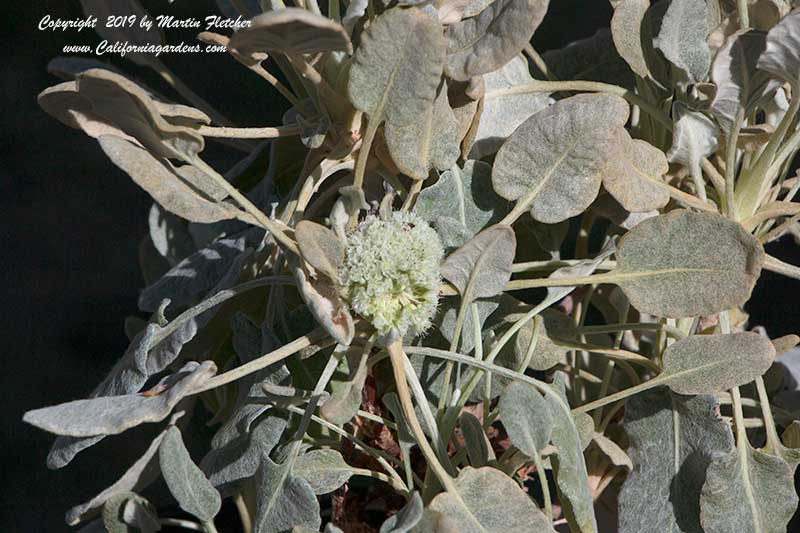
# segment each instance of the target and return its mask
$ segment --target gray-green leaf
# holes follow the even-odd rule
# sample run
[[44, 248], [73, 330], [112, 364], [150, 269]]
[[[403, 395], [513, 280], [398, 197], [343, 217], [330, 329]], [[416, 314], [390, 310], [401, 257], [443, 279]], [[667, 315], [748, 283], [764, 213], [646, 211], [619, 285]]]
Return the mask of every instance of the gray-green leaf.
[[620, 55], [628, 64], [635, 73], [644, 78], [650, 75], [642, 42], [642, 27], [646, 12], [650, 5], [650, 0], [623, 0], [615, 8], [610, 25], [613, 39], [616, 48]]
[[616, 280], [634, 307], [642, 312], [659, 316], [680, 317], [707, 315], [723, 310], [741, 306], [746, 302], [759, 275], [764, 258], [764, 251], [760, 243], [739, 224], [717, 214], [692, 212], [685, 210], [675, 210], [667, 214], [645, 220], [627, 233], [620, 241], [617, 252], [618, 268], [612, 272], [619, 276]]
[[518, 127], [498, 151], [493, 169], [492, 180], [495, 191], [504, 198], [517, 202], [516, 209], [529, 208], [534, 219], [547, 223], [557, 223], [583, 212], [596, 197], [608, 159], [612, 156], [617, 138], [616, 131], [627, 122], [629, 111], [628, 104], [618, 96], [602, 94], [582, 94], [562, 100], [531, 117]]
[[289, 460], [277, 465], [264, 453], [255, 477], [257, 494], [256, 515], [254, 521], [254, 533], [279, 533], [297, 526], [304, 526], [318, 530], [321, 523], [319, 503], [310, 485], [303, 479], [292, 474], [293, 461]]
[[539, 392], [535, 390], [525, 383], [513, 381], [506, 388], [499, 402], [500, 417], [512, 443], [524, 453], [530, 457], [534, 457], [549, 443], [553, 429], [553, 415], [546, 401]]
[[463, 412], [459, 417], [459, 426], [461, 429], [470, 463], [475, 468], [486, 466], [490, 456], [489, 445], [487, 438], [481, 423], [475, 416], [468, 412]]
[[465, 299], [471, 301], [477, 298], [488, 298], [500, 293], [506, 283], [510, 280], [512, 266], [516, 248], [516, 240], [512, 227], [503, 225], [495, 225], [480, 233], [460, 248], [448, 256], [441, 268], [442, 276], [454, 285]]
[[424, 509], [422, 499], [418, 492], [414, 492], [411, 498], [401, 510], [387, 519], [381, 526], [379, 533], [408, 533], [421, 520]]
[[476, 16], [452, 25], [448, 28], [447, 63], [445, 69], [447, 76], [455, 80], [466, 81], [473, 77], [491, 72], [501, 67], [522, 51], [543, 19], [548, 7], [549, 0], [495, 0]]
[[396, 126], [405, 126], [417, 121], [433, 103], [444, 65], [445, 44], [441, 25], [417, 8], [404, 9], [395, 8], [385, 12], [374, 20], [361, 37], [361, 43], [353, 58], [350, 74], [348, 90], [352, 104], [368, 115], [373, 128], [384, 120]]
[[709, 10], [706, 0], [672, 0], [669, 4], [661, 23], [661, 29], [654, 44], [672, 64], [684, 71], [691, 81], [696, 82], [703, 81], [707, 75], [711, 60], [711, 55], [707, 40], [709, 32]]
[[180, 430], [173, 426], [167, 430], [159, 448], [159, 461], [163, 477], [170, 491], [182, 509], [204, 522], [211, 521], [221, 508], [221, 498], [219, 493], [211, 484], [203, 473], [192, 460], [183, 442]]
[[753, 332], [740, 332], [723, 335], [695, 335], [676, 341], [667, 348], [663, 356], [663, 372], [657, 379], [662, 380], [675, 392], [681, 394], [707, 394], [724, 391], [750, 382], [765, 373], [774, 360], [775, 350], [768, 338]]
[[349, 480], [353, 473], [351, 468], [344, 460], [342, 456], [338, 451], [331, 449], [318, 449], [309, 452], [297, 458], [293, 470], [293, 474], [305, 479], [316, 495], [327, 494], [336, 490]]
[[440, 493], [430, 502], [430, 509], [443, 515], [446, 520], [439, 519], [439, 526], [444, 520], [449, 528], [440, 531], [457, 531], [461, 533], [494, 533], [500, 531], [507, 533], [550, 533], [554, 531], [544, 514], [529, 496], [523, 492], [513, 480], [500, 471], [490, 467], [476, 468], [466, 467], [459, 474], [455, 482], [458, 490], [457, 494], [446, 492]]
[[303, 258], [315, 269], [323, 274], [333, 281], [338, 281], [338, 270], [344, 259], [344, 245], [332, 230], [314, 222], [303, 220], [297, 223], [295, 230], [295, 238]]
[[603, 177], [603, 186], [629, 212], [645, 212], [663, 208], [668, 202], [670, 197], [666, 185], [662, 181], [662, 176], [668, 172], [669, 166], [667, 159], [662, 151], [645, 141], [631, 138], [626, 129], [620, 128], [617, 133], [618, 139], [616, 145], [619, 152], [610, 159]]
[[800, 83], [800, 9], [794, 9], [767, 33], [766, 48], [758, 59], [757, 67], [782, 80], [789, 82], [796, 89]]

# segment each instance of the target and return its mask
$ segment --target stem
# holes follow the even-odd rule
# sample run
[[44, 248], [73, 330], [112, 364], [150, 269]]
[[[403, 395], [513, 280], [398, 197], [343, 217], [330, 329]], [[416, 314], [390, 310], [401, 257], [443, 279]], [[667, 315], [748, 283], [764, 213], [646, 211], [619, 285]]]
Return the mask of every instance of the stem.
[[204, 531], [204, 529], [201, 525], [189, 520], [174, 518], [159, 518], [159, 523], [166, 526], [170, 526], [197, 531]]
[[737, 10], [739, 21], [740, 29], [746, 29], [750, 27], [749, 17], [748, 4], [747, 0], [737, 0]]
[[252, 518], [246, 502], [241, 492], [238, 492], [234, 498], [234, 502], [239, 515], [242, 527], [243, 533], [252, 533]]
[[735, 207], [735, 196], [734, 192], [736, 169], [737, 141], [744, 117], [744, 108], [739, 106], [735, 115], [733, 127], [726, 141], [725, 195], [725, 204], [727, 217], [737, 221], [737, 215]]
[[524, 52], [544, 76], [550, 81], [556, 81], [557, 79], [554, 75], [550, 70], [543, 59], [530, 44], [527, 44], [524, 49]]
[[532, 459], [536, 467], [537, 475], [539, 479], [542, 490], [546, 515], [549, 522], [553, 522], [553, 512], [550, 492], [545, 469], [540, 455], [538, 450], [534, 450]]
[[800, 267], [786, 263], [770, 255], [766, 255], [763, 267], [766, 270], [781, 274], [788, 277], [796, 279], [800, 279]]
[[755, 381], [766, 432], [767, 444], [773, 452], [778, 450], [782, 445], [778, 435], [771, 408], [768, 396], [763, 379], [760, 375]]
[[213, 519], [206, 522], [203, 522], [202, 525], [204, 529], [207, 533], [218, 533], [218, 532], [214, 524]]
[[458, 495], [458, 491], [454, 481], [446, 471], [437, 458], [427, 439], [416, 415], [410, 394], [404, 368], [404, 362], [405, 356], [400, 339], [396, 339], [387, 346], [387, 350], [390, 356], [394, 377], [400, 403], [415, 439], [432, 470], [443, 487], [454, 495]]
[[[517, 263], [513, 264], [512, 271], [514, 273], [529, 271], [555, 270], [565, 266], [573, 266], [583, 263], [585, 259], [575, 259], [573, 260], [558, 260], [536, 261]], [[602, 261], [596, 268], [596, 270], [613, 270], [617, 265], [616, 261], [607, 259]]]
[[236, 368], [210, 379], [199, 388], [192, 392], [195, 394], [200, 393], [232, 382], [269, 366], [292, 355], [297, 352], [327, 337], [327, 334], [321, 330], [315, 330], [307, 335], [300, 337], [276, 350], [272, 351]]
[[[662, 326], [657, 323], [622, 323], [618, 324], [612, 324], [585, 326], [578, 328], [578, 332], [588, 334], [613, 333], [630, 330], [635, 331], [656, 331]], [[677, 339], [686, 338], [685, 334], [677, 328], [670, 326], [664, 326], [665, 331], [671, 336]]]
[[302, 133], [303, 127], [299, 125], [290, 125], [286, 126], [255, 128], [242, 128], [222, 127], [200, 126], [198, 130], [198, 134], [208, 137], [241, 138], [254, 139], [260, 139], [286, 137], [298, 136]]
[[356, 162], [354, 174], [354, 187], [363, 188], [364, 176], [369, 153], [377, 131], [378, 125], [371, 122], [369, 122], [364, 135]]

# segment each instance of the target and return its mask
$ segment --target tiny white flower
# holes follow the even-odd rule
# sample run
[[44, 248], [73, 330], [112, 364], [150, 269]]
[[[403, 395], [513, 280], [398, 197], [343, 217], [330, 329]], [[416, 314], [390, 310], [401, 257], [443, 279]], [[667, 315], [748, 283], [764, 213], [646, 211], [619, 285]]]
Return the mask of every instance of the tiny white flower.
[[367, 217], [356, 230], [347, 236], [347, 248], [344, 262], [339, 271], [343, 294], [353, 311], [370, 321], [379, 333], [386, 334], [395, 329], [402, 336], [409, 330], [415, 334], [423, 333], [430, 325], [438, 303], [438, 292], [441, 279], [439, 270], [444, 251], [438, 235], [425, 221], [415, 214], [397, 211], [385, 219], [374, 216]]

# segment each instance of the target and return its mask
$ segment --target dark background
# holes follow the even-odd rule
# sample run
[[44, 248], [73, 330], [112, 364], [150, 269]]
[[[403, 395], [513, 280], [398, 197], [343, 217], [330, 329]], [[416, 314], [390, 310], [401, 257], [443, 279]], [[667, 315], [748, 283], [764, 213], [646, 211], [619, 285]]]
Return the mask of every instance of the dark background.
[[[94, 140], [51, 119], [36, 105], [36, 94], [59, 81], [46, 73], [46, 64], [66, 44], [95, 44], [99, 39], [92, 30], [51, 33], [38, 31], [37, 24], [43, 15], [73, 19], [82, 15], [78, 1], [4, 2], [2, 39], [4, 55], [0, 71], [3, 98], [0, 143], [0, 273], [2, 280], [0, 335], [2, 386], [0, 449], [2, 456], [0, 491], [0, 531], [64, 531], [63, 512], [107, 487], [143, 452], [151, 437], [148, 427], [109, 438], [59, 471], [46, 470], [44, 462], [53, 437], [20, 422], [23, 411], [86, 396], [128, 345], [122, 326], [126, 316], [137, 313], [136, 300], [142, 281], [138, 267], [138, 243], [147, 230], [148, 196], [107, 160]], [[272, 89], [224, 55], [203, 54], [163, 58], [189, 85], [239, 125], [277, 125], [285, 105]], [[539, 51], [559, 47], [608, 25], [612, 11], [606, 1], [555, 0], [533, 41]], [[762, 324], [775, 336], [797, 331], [799, 313], [796, 299], [800, 283], [765, 272], [749, 306], [753, 324]], [[200, 17], [217, 13], [213, 0], [143, 1], [149, 13]], [[177, 97], [151, 73], [123, 60], [112, 61], [165, 95]], [[227, 152], [209, 144], [205, 158], [222, 170], [234, 161]], [[768, 251], [787, 261], [800, 265], [800, 250], [787, 242]], [[168, 42], [193, 41], [193, 32], [167, 31]]]

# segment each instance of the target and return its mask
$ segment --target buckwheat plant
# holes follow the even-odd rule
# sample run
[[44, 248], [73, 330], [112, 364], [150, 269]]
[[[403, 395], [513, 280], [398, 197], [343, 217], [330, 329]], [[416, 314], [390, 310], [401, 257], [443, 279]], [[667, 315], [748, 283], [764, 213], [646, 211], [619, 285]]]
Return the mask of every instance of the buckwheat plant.
[[[188, 88], [153, 52], [165, 39], [158, 29], [100, 27], [102, 38], [129, 42], [126, 59], [157, 72], [185, 103], [173, 102], [97, 58], [55, 58], [49, 70], [64, 80], [39, 94], [39, 104], [59, 121], [96, 139], [104, 153], [154, 199], [140, 260], [146, 281], [136, 315], [125, 323], [131, 345], [88, 398], [26, 412], [25, 422], [57, 435], [46, 464], [61, 469], [102, 439], [149, 422], [161, 432], [113, 485], [67, 512], [67, 523], [112, 531], [155, 531], [166, 525], [213, 532], [220, 507], [228, 504], [245, 532], [532, 532], [617, 530], [595, 518], [600, 507], [620, 531], [784, 532], [798, 504], [792, 477], [800, 458], [800, 416], [772, 401], [783, 380], [774, 358], [799, 343], [796, 335], [772, 339], [749, 323], [743, 308], [763, 269], [800, 279], [800, 269], [766, 254], [762, 245], [798, 231], [800, 176], [791, 175], [800, 143], [800, 12], [784, 0], [614, 0], [610, 30], [541, 55], [529, 43], [548, 9], [548, 0], [332, 0], [319, 7], [317, 0], [217, 1], [224, 16], [251, 21], [228, 34], [199, 33], [198, 40], [226, 48], [234, 75], [263, 78], [265, 98], [277, 93], [287, 101], [282, 125], [238, 128]], [[81, 0], [87, 15], [145, 14], [137, 0]], [[214, 169], [202, 156], [207, 139], [242, 154], [231, 169]], [[211, 441], [184, 446], [191, 418], [215, 428]], [[161, 476], [176, 501], [161, 501], [147, 486]], [[201, 64], [204, 54], [182, 57]]]

